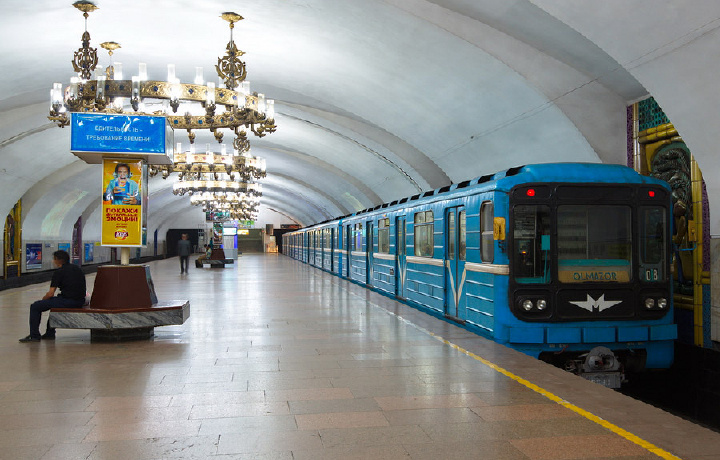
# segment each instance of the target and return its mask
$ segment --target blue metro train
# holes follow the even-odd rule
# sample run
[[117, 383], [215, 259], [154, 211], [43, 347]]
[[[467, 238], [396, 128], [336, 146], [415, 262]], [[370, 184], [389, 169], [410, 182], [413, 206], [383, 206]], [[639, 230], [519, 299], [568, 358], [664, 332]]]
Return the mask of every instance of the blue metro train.
[[677, 328], [673, 323], [671, 257], [671, 191], [666, 183], [617, 165], [564, 163], [521, 166], [430, 191], [285, 234], [282, 246], [286, 255], [378, 291], [438, 317], [449, 320], [490, 339], [613, 388], [619, 387], [626, 373], [672, 365]]

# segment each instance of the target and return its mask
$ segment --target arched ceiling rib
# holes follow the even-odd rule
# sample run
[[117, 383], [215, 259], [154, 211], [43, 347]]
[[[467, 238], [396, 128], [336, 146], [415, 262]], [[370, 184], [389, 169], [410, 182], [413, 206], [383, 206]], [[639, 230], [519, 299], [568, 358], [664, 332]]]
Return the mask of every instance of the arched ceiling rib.
[[355, 176], [348, 172], [342, 171], [331, 163], [326, 162], [311, 155], [297, 151], [289, 150], [274, 146], [268, 143], [268, 147], [264, 149], [258, 149], [254, 152], [272, 161], [272, 152], [281, 153], [279, 157], [284, 165], [275, 166], [280, 170], [287, 165], [293, 165], [293, 169], [300, 167], [307, 169], [304, 176], [314, 183], [318, 183], [316, 177], [323, 176], [328, 178], [328, 183], [335, 187], [329, 191], [348, 203], [344, 205], [355, 211], [368, 207], [373, 203], [382, 201], [372, 188], [360, 181]]
[[334, 207], [334, 211], [333, 216], [349, 214], [351, 211], [345, 207], [332, 196], [327, 194], [317, 187], [309, 183], [305, 183], [294, 176], [287, 175], [277, 172], [272, 175], [271, 180], [277, 179], [279, 183], [285, 183], [299, 189], [308, 191], [312, 193], [320, 196], [325, 200], [331, 203]]
[[[419, 184], [421, 190], [434, 189], [450, 183], [449, 177], [441, 170], [422, 152], [383, 129], [338, 113], [334, 113], [310, 107], [302, 107], [292, 104], [284, 104], [289, 107], [301, 109], [307, 119], [311, 115], [322, 120], [326, 120], [350, 130], [363, 138], [367, 139], [384, 148], [393, 155], [397, 155], [405, 164], [399, 167], [409, 167], [415, 170], [417, 174], [409, 173], [414, 184]], [[387, 159], [388, 163], [394, 164], [392, 159]], [[363, 148], [369, 149], [371, 147], [363, 146]], [[353, 140], [359, 144], [361, 141]]]

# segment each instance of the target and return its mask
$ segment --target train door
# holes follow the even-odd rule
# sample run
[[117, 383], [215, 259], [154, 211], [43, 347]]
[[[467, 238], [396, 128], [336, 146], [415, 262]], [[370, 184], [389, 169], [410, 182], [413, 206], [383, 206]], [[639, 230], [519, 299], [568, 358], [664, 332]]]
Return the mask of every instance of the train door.
[[324, 262], [325, 254], [325, 233], [324, 229], [316, 230], [316, 265], [320, 268], [325, 268], [325, 260]]
[[396, 249], [395, 276], [395, 295], [400, 298], [405, 298], [404, 289], [407, 265], [406, 256], [406, 216], [398, 216], [396, 219], [396, 228], [395, 235], [396, 239], [395, 244]]
[[322, 265], [325, 270], [330, 270], [332, 266], [331, 259], [332, 255], [331, 246], [331, 233], [329, 228], [327, 228], [322, 230], [323, 250], [323, 260]]
[[322, 268], [322, 237], [321, 230], [316, 230], [312, 233], [314, 233], [314, 245], [313, 264], [317, 267]]
[[344, 263], [345, 275], [348, 279], [350, 276], [351, 270], [350, 268], [351, 252], [353, 249], [353, 233], [351, 225], [346, 225], [346, 240], [345, 251], [344, 255], [345, 259]]
[[336, 230], [335, 228], [331, 228], [330, 230], [329, 228], [330, 238], [330, 246], [329, 244], [330, 252], [330, 271], [334, 273], [335, 265], [335, 248], [336, 234]]
[[464, 291], [465, 273], [465, 252], [466, 219], [464, 207], [460, 206], [446, 209], [445, 220], [445, 316], [457, 321], [464, 322], [465, 312], [465, 295]]
[[373, 234], [374, 226], [372, 221], [367, 221], [366, 226], [366, 285], [373, 285], [373, 259], [374, 243]]
[[314, 265], [312, 266], [317, 266], [316, 253], [316, 232], [317, 231], [313, 230], [309, 232], [309, 237], [310, 245], [309, 243], [310, 251], [310, 255], [309, 253], [310, 259], [309, 264]]
[[309, 263], [309, 246], [310, 242], [309, 238], [310, 232], [305, 231], [302, 235], [303, 245], [302, 254], [303, 254], [302, 258], [303, 262], [308, 263]]

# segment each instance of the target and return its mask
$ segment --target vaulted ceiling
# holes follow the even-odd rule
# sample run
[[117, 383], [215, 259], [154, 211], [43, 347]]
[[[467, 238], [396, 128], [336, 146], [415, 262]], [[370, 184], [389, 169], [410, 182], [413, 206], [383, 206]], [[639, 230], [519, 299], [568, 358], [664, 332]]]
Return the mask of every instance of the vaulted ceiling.
[[[189, 82], [200, 65], [209, 78], [230, 37], [227, 25], [218, 15], [233, 10], [246, 18], [234, 27], [234, 40], [244, 52], [251, 88], [276, 100], [277, 133], [252, 140], [252, 153], [268, 160], [261, 220], [276, 217], [306, 225], [519, 164], [566, 161], [626, 163], [626, 105], [652, 94], [691, 148], [705, 174], [712, 205], [720, 185], [715, 135], [720, 89], [718, 71], [720, 2], [709, 0], [667, 0], [660, 8], [655, 1], [481, 0], [267, 0], [257, 1], [97, 0], [98, 10], [90, 14], [88, 28], [95, 48], [103, 41], [118, 41], [123, 47], [113, 55], [127, 74], [135, 74], [139, 62], [146, 62], [150, 79], [165, 79], [167, 63], [175, 63], [178, 77]], [[100, 206], [99, 166], [85, 164], [69, 153], [69, 130], [57, 128], [47, 120], [49, 90], [55, 81], [67, 83], [72, 75], [71, 61], [85, 26], [81, 14], [68, 3], [46, 0], [29, 3], [13, 0], [0, 3], [0, 215], [4, 215], [23, 197], [23, 231], [39, 239], [57, 239], [66, 234], [80, 214], [92, 221]], [[150, 229], [173, 226], [179, 218], [203, 220], [200, 212], [186, 198], [172, 195], [172, 180], [150, 179]], [[99, 49], [101, 66], [111, 63], [104, 50]], [[713, 234], [718, 233], [720, 219], [712, 220]], [[198, 136], [200, 146], [215, 139]], [[183, 132], [176, 140], [186, 143]]]

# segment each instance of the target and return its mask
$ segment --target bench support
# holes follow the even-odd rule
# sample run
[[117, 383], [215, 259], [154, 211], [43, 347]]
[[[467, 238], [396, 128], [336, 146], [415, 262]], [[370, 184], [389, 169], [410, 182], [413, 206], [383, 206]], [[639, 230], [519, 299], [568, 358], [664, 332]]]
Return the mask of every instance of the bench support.
[[154, 336], [154, 327], [147, 327], [145, 328], [111, 329], [91, 329], [91, 342], [114, 342], [149, 339]]

